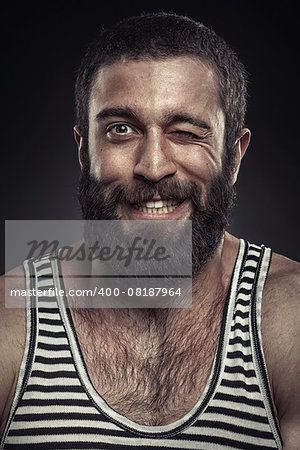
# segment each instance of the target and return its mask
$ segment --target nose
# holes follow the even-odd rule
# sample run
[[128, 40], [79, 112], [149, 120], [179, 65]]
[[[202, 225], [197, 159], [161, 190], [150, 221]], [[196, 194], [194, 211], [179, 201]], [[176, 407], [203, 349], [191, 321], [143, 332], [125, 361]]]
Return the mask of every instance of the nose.
[[138, 150], [137, 158], [134, 170], [134, 175], [137, 176], [143, 177], [152, 182], [157, 182], [166, 177], [174, 175], [176, 172], [176, 163], [173, 161], [171, 149], [168, 149], [163, 134], [155, 130], [151, 130], [144, 138]]

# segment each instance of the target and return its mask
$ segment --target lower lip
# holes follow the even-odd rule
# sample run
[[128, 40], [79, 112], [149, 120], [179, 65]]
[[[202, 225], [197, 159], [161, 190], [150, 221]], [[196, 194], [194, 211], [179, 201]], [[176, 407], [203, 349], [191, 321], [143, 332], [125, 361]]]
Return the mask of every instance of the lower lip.
[[148, 220], [155, 219], [153, 220], [169, 219], [176, 218], [176, 216], [181, 215], [188, 206], [190, 202], [189, 200], [184, 200], [178, 207], [173, 210], [173, 211], [161, 214], [143, 212], [138, 210], [130, 204], [126, 205], [129, 210], [130, 210], [130, 214], [132, 214], [137, 218], [141, 220], [143, 219]]

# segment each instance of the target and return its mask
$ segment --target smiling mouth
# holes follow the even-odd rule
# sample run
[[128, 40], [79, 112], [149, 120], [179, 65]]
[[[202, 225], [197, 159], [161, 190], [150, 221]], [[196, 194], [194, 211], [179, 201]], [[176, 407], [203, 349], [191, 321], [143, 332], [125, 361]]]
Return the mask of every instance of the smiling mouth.
[[176, 199], [170, 199], [168, 200], [158, 200], [154, 201], [154, 200], [143, 203], [138, 205], [139, 204], [132, 204], [133, 207], [139, 211], [142, 212], [150, 214], [155, 214], [159, 215], [162, 214], [166, 214], [174, 211], [182, 202]]

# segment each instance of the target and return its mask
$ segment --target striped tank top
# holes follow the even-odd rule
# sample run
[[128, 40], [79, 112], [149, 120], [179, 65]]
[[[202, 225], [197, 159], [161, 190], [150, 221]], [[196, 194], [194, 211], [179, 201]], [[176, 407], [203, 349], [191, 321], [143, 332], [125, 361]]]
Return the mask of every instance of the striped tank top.
[[[251, 245], [242, 239], [224, 309], [219, 339], [210, 375], [203, 393], [194, 407], [182, 418], [170, 424], [161, 426], [148, 426], [135, 423], [112, 409], [94, 388], [90, 381], [78, 342], [69, 308], [66, 307], [65, 298], [59, 296], [32, 298], [27, 298], [27, 332], [25, 350], [19, 374], [14, 398], [1, 443], [1, 449], [55, 450], [66, 449], [78, 450], [115, 449], [231, 449], [282, 449], [282, 443], [274, 414], [261, 342], [261, 307], [262, 293], [271, 258], [271, 249]], [[43, 257], [34, 261], [30, 260], [24, 263], [28, 289], [46, 290], [51, 288], [64, 289], [59, 263], [56, 257]]]

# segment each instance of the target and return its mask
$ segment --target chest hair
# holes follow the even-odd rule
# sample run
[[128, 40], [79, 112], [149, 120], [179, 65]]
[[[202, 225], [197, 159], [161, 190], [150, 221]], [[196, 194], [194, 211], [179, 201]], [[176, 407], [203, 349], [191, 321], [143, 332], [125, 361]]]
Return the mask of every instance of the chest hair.
[[184, 310], [163, 310], [142, 310], [140, 317], [129, 326], [124, 325], [128, 319], [126, 310], [119, 310], [117, 324], [112, 325], [108, 318], [114, 312], [101, 310], [73, 310], [72, 315], [83, 355], [90, 378], [96, 390], [114, 410], [139, 423], [147, 425], [165, 425], [181, 418], [195, 405], [202, 393], [209, 376], [218, 340], [221, 319], [224, 302], [223, 296], [209, 307], [204, 307], [197, 312], [192, 309]]

